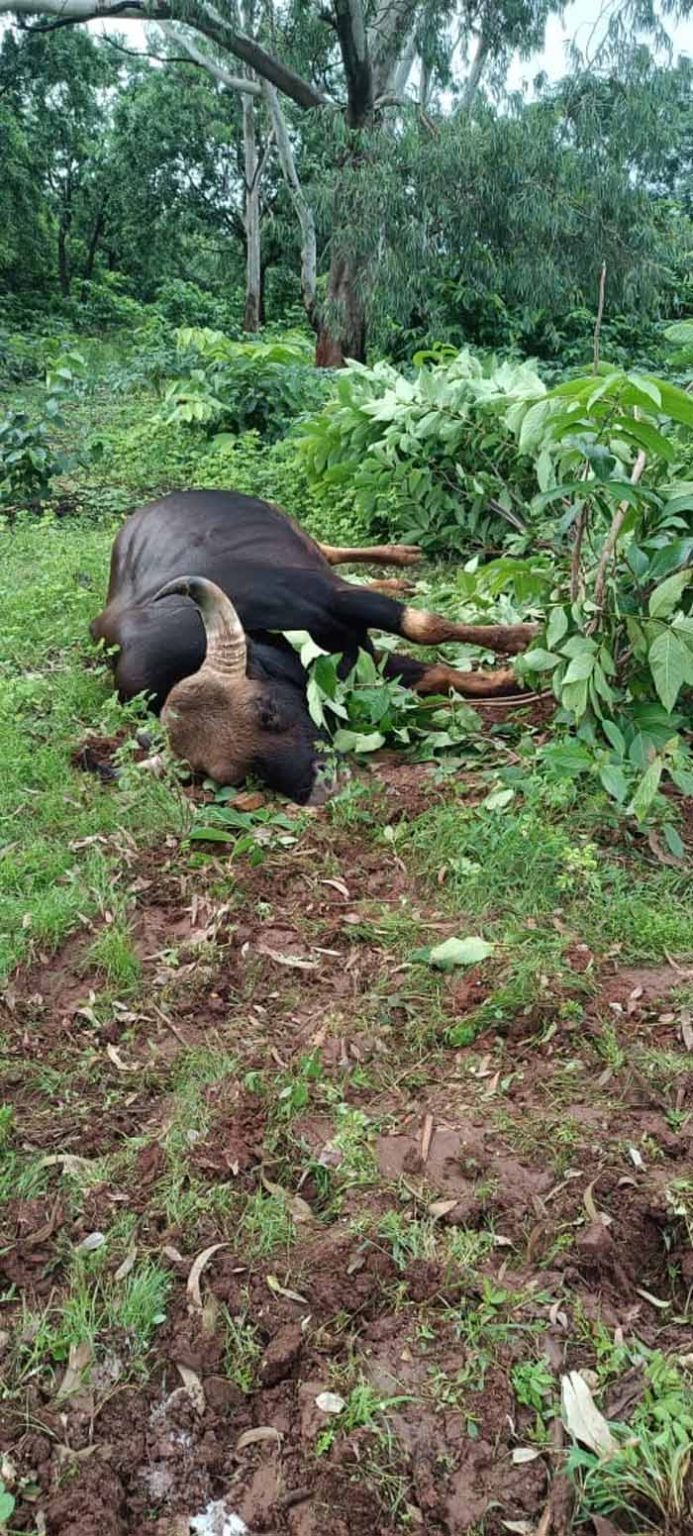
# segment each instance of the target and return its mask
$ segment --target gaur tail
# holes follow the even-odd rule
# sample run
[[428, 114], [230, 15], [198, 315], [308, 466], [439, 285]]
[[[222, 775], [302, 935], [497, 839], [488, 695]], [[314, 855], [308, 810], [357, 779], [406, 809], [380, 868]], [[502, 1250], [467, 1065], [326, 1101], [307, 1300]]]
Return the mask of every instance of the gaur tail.
[[247, 661], [247, 643], [246, 636], [236, 610], [228, 596], [214, 583], [202, 577], [184, 576], [167, 583], [154, 595], [153, 602], [177, 594], [189, 597], [197, 606], [205, 629], [207, 646], [205, 659], [199, 671], [210, 670], [230, 678], [245, 677]]

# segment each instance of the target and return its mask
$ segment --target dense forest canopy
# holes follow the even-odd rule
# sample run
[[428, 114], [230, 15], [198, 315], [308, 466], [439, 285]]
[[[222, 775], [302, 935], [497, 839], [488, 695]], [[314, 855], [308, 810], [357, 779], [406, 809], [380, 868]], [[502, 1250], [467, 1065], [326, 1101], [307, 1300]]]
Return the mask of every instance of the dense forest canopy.
[[414, 337], [508, 346], [550, 357], [590, 330], [602, 262], [608, 266], [609, 317], [624, 336], [660, 318], [686, 315], [690, 303], [691, 179], [693, 132], [690, 60], [662, 61], [657, 17], [643, 13], [639, 35], [632, 7], [617, 7], [599, 53], [589, 62], [575, 54], [573, 71], [557, 84], [539, 80], [532, 100], [504, 92], [509, 61], [541, 44], [549, 6], [542, 0], [505, 0], [501, 6], [399, 5], [395, 38], [387, 31], [388, 12], [339, 3], [332, 13], [300, 5], [244, 8], [242, 37], [256, 39], [245, 62], [219, 38], [201, 37], [193, 9], [175, 14], [190, 25], [150, 24], [139, 52], [121, 37], [69, 25], [70, 5], [56, 22], [41, 16], [13, 17], [0, 45], [0, 146], [4, 170], [0, 199], [0, 281], [10, 309], [61, 307], [75, 324], [118, 317], [119, 301], [161, 302], [173, 321], [244, 320], [249, 330], [305, 306], [324, 363], [364, 355], [367, 344], [400, 355]]

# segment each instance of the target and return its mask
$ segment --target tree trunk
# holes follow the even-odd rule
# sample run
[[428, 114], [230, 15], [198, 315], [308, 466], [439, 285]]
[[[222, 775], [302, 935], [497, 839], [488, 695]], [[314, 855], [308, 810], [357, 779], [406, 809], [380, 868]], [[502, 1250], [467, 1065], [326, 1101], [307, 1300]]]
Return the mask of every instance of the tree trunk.
[[92, 278], [96, 255], [105, 225], [105, 202], [99, 207], [94, 224], [87, 254], [84, 271], [84, 279], [89, 282]]
[[71, 217], [68, 209], [65, 209], [61, 215], [58, 228], [58, 275], [61, 295], [66, 298], [70, 296], [70, 287], [71, 279], [68, 250], [68, 240]]
[[326, 314], [318, 331], [315, 360], [317, 367], [341, 368], [348, 358], [361, 362], [365, 361], [366, 333], [365, 304], [358, 288], [358, 272], [355, 260], [347, 255], [334, 255], [332, 261], [328, 281]]
[[283, 113], [275, 89], [265, 81], [261, 81], [263, 93], [268, 109], [279, 159], [301, 230], [301, 287], [303, 304], [311, 327], [318, 332], [316, 289], [317, 275], [317, 257], [315, 219], [300, 183]]
[[246, 278], [246, 292], [243, 328], [246, 332], [258, 332], [261, 321], [261, 287], [260, 182], [257, 147], [254, 98], [244, 94], [242, 108], [245, 181]]

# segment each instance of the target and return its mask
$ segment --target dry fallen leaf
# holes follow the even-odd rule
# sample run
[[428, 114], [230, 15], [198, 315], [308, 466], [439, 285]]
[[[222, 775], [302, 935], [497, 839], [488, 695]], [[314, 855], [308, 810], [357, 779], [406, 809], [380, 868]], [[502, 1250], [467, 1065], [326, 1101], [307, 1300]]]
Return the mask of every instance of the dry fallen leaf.
[[573, 1439], [593, 1450], [600, 1457], [609, 1456], [617, 1447], [606, 1420], [594, 1402], [591, 1391], [584, 1378], [578, 1371], [572, 1371], [561, 1378], [561, 1394], [563, 1423]]
[[191, 1267], [188, 1277], [186, 1289], [193, 1307], [202, 1311], [202, 1299], [200, 1289], [200, 1278], [206, 1265], [214, 1254], [220, 1249], [228, 1246], [227, 1242], [218, 1242], [201, 1251], [196, 1257]]
[[430, 1204], [428, 1208], [429, 1215], [436, 1219], [443, 1217], [451, 1212], [459, 1203], [458, 1198], [449, 1198], [436, 1201]]
[[636, 1292], [639, 1295], [655, 1308], [661, 1310], [665, 1310], [670, 1308], [672, 1304], [670, 1301], [664, 1300], [655, 1296], [646, 1290], [636, 1287]]
[[106, 1054], [117, 1069], [119, 1071], [123, 1073], [136, 1073], [140, 1071], [139, 1065], [131, 1065], [124, 1062], [116, 1047], [109, 1043], [106, 1046]]
[[116, 1282], [124, 1280], [132, 1270], [136, 1261], [137, 1252], [137, 1248], [133, 1246], [115, 1272], [114, 1279]]
[[281, 1446], [282, 1436], [279, 1430], [272, 1426], [265, 1425], [250, 1429], [241, 1434], [236, 1443], [236, 1453], [252, 1445], [272, 1440]]
[[57, 1166], [62, 1165], [64, 1172], [76, 1175], [87, 1172], [93, 1165], [90, 1161], [75, 1154], [63, 1153], [65, 1154], [50, 1154], [41, 1159], [39, 1166], [44, 1167]]
[[191, 1368], [178, 1363], [177, 1368], [186, 1390], [197, 1413], [203, 1416], [205, 1409], [205, 1398], [203, 1386], [199, 1377]]
[[593, 1198], [592, 1191], [597, 1180], [593, 1180], [587, 1187], [583, 1196], [583, 1202], [586, 1210], [592, 1222], [606, 1226], [612, 1225], [612, 1218], [607, 1214], [597, 1209]]
[[346, 900], [350, 899], [349, 891], [344, 881], [336, 878], [325, 878], [320, 881], [321, 884], [328, 885], [336, 889], [339, 893], [343, 895]]
[[261, 1181], [268, 1193], [283, 1199], [290, 1214], [298, 1224], [314, 1221], [314, 1214], [310, 1205], [301, 1197], [297, 1195], [292, 1195], [284, 1188], [269, 1180], [263, 1172], [261, 1172]]
[[303, 970], [311, 970], [319, 968], [319, 962], [290, 955], [285, 955], [273, 950], [267, 946], [258, 947], [259, 953], [269, 958], [276, 963], [285, 967]]
[[279, 1281], [276, 1276], [272, 1274], [268, 1274], [265, 1279], [269, 1289], [274, 1293], [280, 1295], [301, 1305], [308, 1305], [307, 1298], [296, 1292], [283, 1286]]
[[80, 1344], [74, 1344], [70, 1346], [67, 1366], [56, 1395], [59, 1401], [72, 1395], [81, 1386], [83, 1373], [90, 1363], [92, 1358], [91, 1346], [84, 1342]]

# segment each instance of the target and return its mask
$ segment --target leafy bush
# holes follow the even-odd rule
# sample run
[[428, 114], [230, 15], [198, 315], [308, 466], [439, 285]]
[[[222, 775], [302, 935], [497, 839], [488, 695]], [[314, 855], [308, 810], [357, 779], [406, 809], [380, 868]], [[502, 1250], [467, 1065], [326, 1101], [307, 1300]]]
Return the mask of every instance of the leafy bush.
[[60, 413], [61, 401], [77, 387], [84, 372], [84, 360], [78, 352], [62, 353], [56, 350], [47, 371], [45, 399], [33, 411], [9, 409], [0, 420], [0, 505], [8, 508], [22, 502], [39, 502], [47, 496], [53, 479], [68, 470], [75, 460], [59, 451], [55, 441], [55, 431], [65, 425]]
[[415, 355], [413, 379], [382, 361], [371, 368], [352, 362], [337, 380], [335, 396], [310, 423], [301, 442], [311, 480], [350, 490], [373, 535], [395, 537], [418, 543], [430, 553], [458, 553], [461, 547], [502, 543], [511, 528], [524, 528], [524, 507], [536, 488], [531, 457], [518, 454], [516, 440], [506, 420], [509, 405], [541, 398], [547, 391], [535, 370], [528, 363], [482, 361], [466, 349], [456, 354], [445, 348]]
[[[602, 783], [610, 796], [645, 824], [657, 809], [664, 816], [667, 802], [656, 799], [664, 773], [684, 795], [693, 793], [693, 766], [685, 739], [685, 711], [676, 710], [693, 684], [693, 533], [693, 479], [685, 476], [691, 453], [693, 402], [683, 390], [663, 380], [603, 367], [599, 374], [568, 381], [532, 404], [512, 409], [508, 419], [517, 433], [519, 453], [534, 455], [541, 491], [534, 501], [536, 511], [558, 504], [561, 512], [555, 535], [557, 551], [572, 542], [571, 562], [554, 589], [552, 606], [542, 637], [518, 665], [527, 675], [547, 674], [566, 721], [577, 727], [587, 767], [596, 753]], [[684, 845], [668, 819], [664, 830], [671, 854], [681, 857]]]
[[87, 333], [132, 328], [141, 323], [146, 316], [146, 306], [122, 291], [123, 283], [117, 274], [106, 274], [97, 281], [81, 281], [78, 295], [69, 301], [69, 310], [76, 326]]
[[317, 408], [330, 386], [329, 375], [314, 370], [311, 343], [304, 336], [287, 334], [282, 340], [235, 341], [215, 330], [186, 328], [178, 331], [178, 342], [184, 371], [166, 390], [163, 415], [165, 421], [201, 426], [208, 431], [222, 430], [241, 433], [256, 429], [270, 442], [282, 435], [299, 415]]
[[157, 311], [171, 327], [210, 327], [228, 333], [239, 329], [238, 322], [241, 307], [240, 302], [229, 302], [205, 291], [195, 283], [178, 278], [171, 278], [160, 285], [156, 293], [155, 306]]

